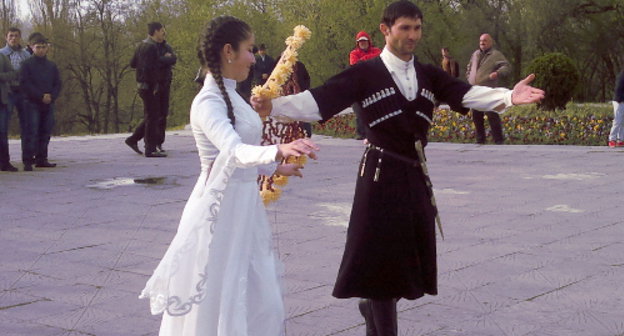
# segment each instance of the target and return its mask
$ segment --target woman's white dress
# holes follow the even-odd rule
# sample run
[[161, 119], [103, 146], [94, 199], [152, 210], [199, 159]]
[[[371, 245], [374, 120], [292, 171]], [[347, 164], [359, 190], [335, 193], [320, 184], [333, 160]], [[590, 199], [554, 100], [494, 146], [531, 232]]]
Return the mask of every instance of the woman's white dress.
[[278, 270], [281, 266], [276, 259], [271, 244], [272, 236], [264, 207], [260, 198], [256, 181], [258, 174], [271, 174], [275, 169], [276, 146], [259, 146], [262, 132], [262, 123], [256, 112], [235, 92], [235, 80], [223, 79], [234, 108], [236, 125], [232, 128], [224, 100], [213, 77], [208, 75], [202, 89], [194, 99], [191, 109], [191, 124], [201, 162], [201, 173], [184, 209], [176, 236], [141, 294], [140, 298], [149, 298], [152, 314], [164, 313], [159, 336], [244, 336], [248, 335], [275, 336], [283, 334], [284, 311]]

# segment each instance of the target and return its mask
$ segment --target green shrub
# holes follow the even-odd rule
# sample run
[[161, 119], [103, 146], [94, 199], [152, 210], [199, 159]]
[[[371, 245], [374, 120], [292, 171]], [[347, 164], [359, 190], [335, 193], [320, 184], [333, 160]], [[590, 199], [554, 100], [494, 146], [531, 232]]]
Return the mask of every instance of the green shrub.
[[538, 105], [540, 109], [548, 110], [565, 109], [566, 105], [571, 99], [574, 91], [579, 81], [579, 74], [571, 59], [567, 56], [561, 53], [550, 53], [534, 59], [527, 69], [528, 74], [534, 73], [536, 78], [532, 85], [540, 88], [546, 91], [545, 99]]

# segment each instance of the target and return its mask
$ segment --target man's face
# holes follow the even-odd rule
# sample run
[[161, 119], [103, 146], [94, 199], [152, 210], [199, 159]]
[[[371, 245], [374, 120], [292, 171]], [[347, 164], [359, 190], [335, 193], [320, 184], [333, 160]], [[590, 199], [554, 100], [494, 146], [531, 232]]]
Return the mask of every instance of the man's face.
[[443, 57], [449, 57], [449, 53], [448, 50], [444, 49], [441, 49], [441, 53]]
[[152, 36], [153, 39], [158, 42], [162, 42], [165, 40], [166, 32], [165, 28], [163, 27], [162, 29], [156, 30]]
[[480, 49], [483, 51], [487, 50], [491, 48], [493, 44], [493, 41], [490, 35], [488, 34], [484, 34], [480, 36], [479, 45]]
[[362, 40], [358, 41], [358, 46], [360, 49], [367, 50], [369, 47], [369, 41], [367, 40]]
[[21, 36], [19, 32], [9, 32], [6, 37], [7, 44], [11, 47], [16, 47], [20, 45], [21, 41]]
[[258, 50], [258, 54], [261, 56], [267, 55], [266, 54], [266, 49], [261, 49], [263, 50]]
[[34, 55], [39, 57], [43, 57], [47, 54], [48, 48], [48, 44], [46, 43], [39, 43], [31, 46]]
[[384, 34], [386, 45], [393, 54], [405, 61], [409, 61], [412, 57], [418, 43], [422, 36], [422, 20], [408, 17], [399, 17], [391, 27], [384, 24], [380, 24], [380, 31]]

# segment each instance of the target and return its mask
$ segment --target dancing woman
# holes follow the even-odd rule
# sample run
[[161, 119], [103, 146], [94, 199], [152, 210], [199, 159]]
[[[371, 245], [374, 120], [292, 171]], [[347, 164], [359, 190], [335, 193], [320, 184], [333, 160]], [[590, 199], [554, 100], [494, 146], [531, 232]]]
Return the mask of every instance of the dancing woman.
[[190, 119], [201, 162], [201, 173], [183, 212], [178, 231], [165, 255], [149, 280], [140, 297], [149, 298], [152, 314], [164, 313], [159, 336], [181, 336], [258, 335], [274, 336], [282, 334], [284, 315], [283, 301], [279, 281], [279, 265], [271, 246], [271, 231], [258, 191], [256, 181], [258, 174], [270, 175], [275, 171], [284, 176], [301, 176], [300, 166], [293, 164], [277, 164], [283, 157], [305, 155], [315, 158], [316, 145], [308, 139], [299, 139], [287, 144], [260, 146], [262, 126], [260, 118], [235, 90], [236, 83], [246, 79], [255, 60], [252, 51], [254, 36], [247, 23], [233, 17], [222, 16], [212, 20], [203, 31], [199, 43], [198, 54], [201, 64], [209, 73], [201, 90], [192, 103]]

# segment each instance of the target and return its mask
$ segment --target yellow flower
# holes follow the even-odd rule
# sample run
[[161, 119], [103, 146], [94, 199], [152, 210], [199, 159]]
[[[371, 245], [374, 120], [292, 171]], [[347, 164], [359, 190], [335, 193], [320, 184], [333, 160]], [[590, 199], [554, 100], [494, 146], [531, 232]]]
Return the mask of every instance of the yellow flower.
[[263, 200], [263, 202], [265, 206], [277, 200], [278, 200], [281, 195], [281, 190], [277, 188], [275, 188], [271, 191], [272, 190], [262, 190], [260, 193]]
[[288, 182], [288, 177], [286, 176], [276, 175], [273, 179], [273, 183], [276, 185], [281, 186], [285, 186]]
[[287, 159], [286, 162], [289, 163], [294, 163], [298, 164], [303, 165], [307, 162], [307, 158], [304, 154], [303, 156], [297, 157], [292, 156]]
[[[305, 26], [299, 25], [294, 28], [294, 34], [285, 40], [287, 47], [282, 54], [280, 62], [275, 68], [269, 77], [266, 83], [262, 87], [258, 86], [252, 89], [252, 94], [264, 98], [272, 99], [278, 97], [282, 94], [282, 87], [289, 78], [297, 61], [298, 52], [297, 51], [311, 36], [311, 31]], [[265, 180], [260, 193], [265, 205], [278, 199], [281, 194], [281, 190], [276, 187], [272, 188]], [[283, 176], [274, 176], [273, 181], [274, 185], [286, 185], [288, 178]], [[306, 156], [298, 158], [293, 158], [293, 162], [303, 165], [306, 161]]]
[[302, 39], [307, 40], [311, 38], [311, 36], [312, 32], [306, 27], [302, 25], [299, 25], [294, 28], [294, 36]]

